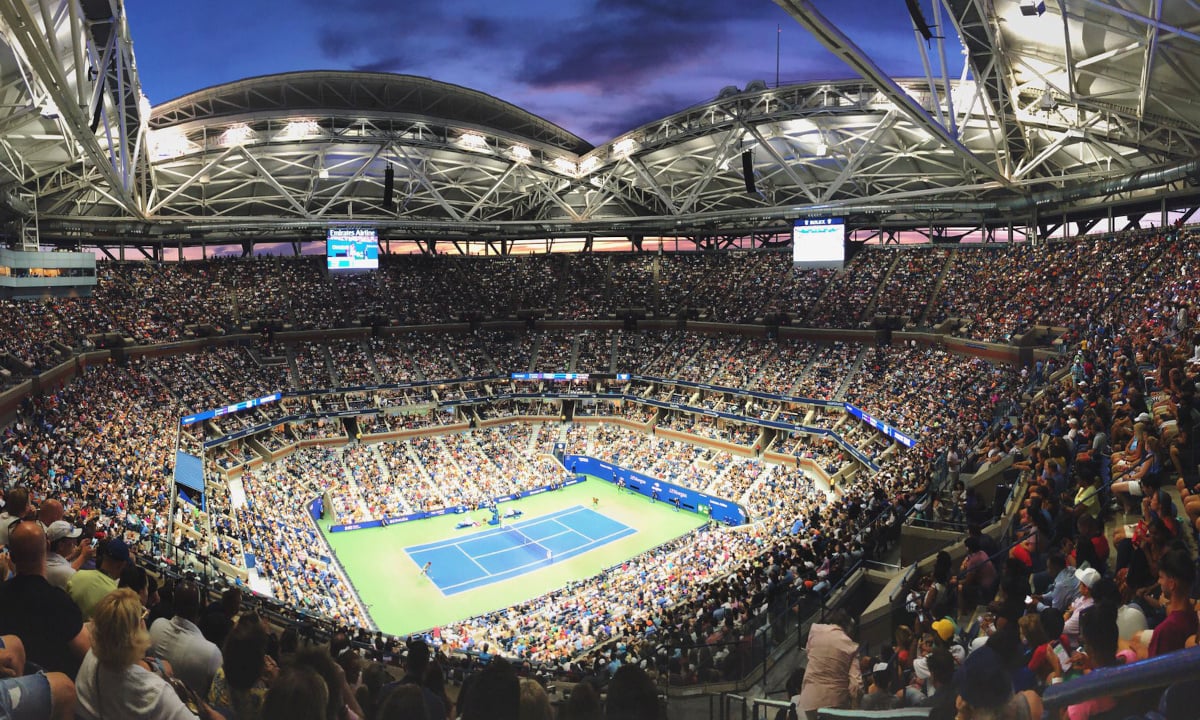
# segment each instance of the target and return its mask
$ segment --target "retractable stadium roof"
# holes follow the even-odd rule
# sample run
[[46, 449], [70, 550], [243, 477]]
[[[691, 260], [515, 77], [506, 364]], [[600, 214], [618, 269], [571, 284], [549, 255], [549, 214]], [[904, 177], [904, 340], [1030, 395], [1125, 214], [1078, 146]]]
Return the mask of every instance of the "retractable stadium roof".
[[[1146, 0], [1135, 9], [1125, 0], [1046, 0], [1043, 13], [1029, 0], [939, 0], [932, 6], [941, 34], [956, 34], [967, 55], [967, 72], [952, 78], [931, 70], [925, 77], [892, 79], [807, 0], [775, 0], [859, 77], [773, 88], [757, 82], [630, 131], [596, 148], [554, 124], [484, 93], [423, 78], [353, 72], [303, 72], [252, 78], [192, 93], [150, 110], [141, 95], [124, 17], [105, 17], [108, 1], [1, 0], [0, 89], [8, 99], [0, 105], [0, 207], [12, 217], [38, 216], [42, 237], [98, 242], [132, 238], [175, 245], [225, 238], [316, 238], [331, 222], [370, 222], [389, 238], [505, 238], [604, 235], [694, 234], [778, 230], [796, 216], [839, 214], [860, 225], [1027, 221], [1039, 214], [1100, 211], [1118, 202], [1193, 202], [1200, 134], [1200, 18], [1196, 0]], [[750, 152], [756, 192], [746, 193], [741, 157]], [[384, 203], [389, 167], [392, 178], [391, 203]], [[106, 71], [92, 71], [106, 57]]]

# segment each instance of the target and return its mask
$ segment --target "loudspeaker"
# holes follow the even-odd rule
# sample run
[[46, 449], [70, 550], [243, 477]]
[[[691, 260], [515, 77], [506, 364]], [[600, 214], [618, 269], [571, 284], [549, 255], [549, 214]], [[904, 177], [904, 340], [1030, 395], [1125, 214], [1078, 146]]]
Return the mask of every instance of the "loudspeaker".
[[388, 164], [385, 171], [383, 195], [383, 204], [390, 207], [393, 203], [394, 179], [394, 171], [392, 166]]
[[745, 191], [750, 194], [754, 194], [757, 192], [755, 182], [752, 151], [747, 150], [742, 153], [742, 169], [745, 186]]
[[928, 24], [924, 16], [918, 0], [906, 0], [907, 7], [913, 22], [917, 30], [927, 42], [931, 40], [933, 36], [932, 29]]

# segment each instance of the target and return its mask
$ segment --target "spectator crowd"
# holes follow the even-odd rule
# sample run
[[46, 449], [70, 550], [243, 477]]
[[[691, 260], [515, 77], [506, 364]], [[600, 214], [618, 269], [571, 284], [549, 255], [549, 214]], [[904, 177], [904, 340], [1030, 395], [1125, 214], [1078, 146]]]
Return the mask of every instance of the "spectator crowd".
[[[741, 321], [799, 292], [788, 283], [828, 282], [812, 305], [785, 310], [818, 326], [861, 322], [875, 309], [904, 314], [914, 323], [960, 317], [969, 336], [1004, 341], [1040, 322], [1061, 326], [1064, 355], [1017, 370], [911, 343], [869, 348], [673, 331], [618, 333], [486, 331], [420, 338], [210, 347], [194, 354], [82, 365], [75, 379], [26, 397], [0, 436], [5, 496], [0, 531], [5, 579], [0, 584], [0, 658], [13, 717], [382, 717], [403, 703], [449, 712], [432, 679], [464, 658], [508, 657], [474, 673], [459, 697], [462, 717], [481, 717], [500, 689], [525, 691], [517, 675], [542, 667], [607, 682], [609, 711], [660, 677], [683, 683], [735, 678], [776, 637], [771, 618], [808, 599], [820, 603], [859, 561], [886, 553], [910, 513], [926, 516], [944, 501], [971, 527], [988, 517], [976, 497], [935, 480], [1011, 456], [1027, 481], [1019, 506], [1017, 543], [1004, 551], [973, 530], [960, 563], [943, 558], [910, 597], [907, 624], [878, 652], [853, 642], [853, 623], [837, 617], [809, 632], [810, 669], [795, 693], [798, 708], [916, 704], [991, 712], [1040, 714], [1039, 692], [1059, 679], [1174, 652], [1196, 642], [1197, 614], [1191, 597], [1196, 571], [1198, 374], [1196, 236], [1186, 229], [1162, 233], [989, 250], [865, 251], [838, 275], [796, 273], [778, 255], [507, 259], [494, 263], [447, 257], [395, 262], [372, 280], [327, 278], [307, 260], [217, 261], [164, 266], [104, 265], [97, 298], [17, 306], [0, 339], [4, 350], [35, 372], [113, 330], [142, 343], [183, 338], [190, 324], [235, 329], [252, 316], [326, 327], [348, 325], [367, 312], [403, 315], [403, 322], [440, 322], [456, 297], [468, 308], [561, 308], [586, 297], [600, 313], [633, 305]], [[186, 579], [159, 586], [148, 536], [166, 536], [241, 571], [252, 553], [278, 601], [359, 634], [371, 622], [305, 511], [309, 499], [328, 495], [341, 522], [486, 500], [561, 479], [566, 471], [543, 457], [561, 434], [569, 448], [743, 503], [756, 518], [750, 527], [707, 527], [542, 597], [449, 626], [404, 648], [404, 676], [366, 688], [364, 665], [348, 662], [336, 634], [326, 649], [296, 650], [231, 590], [209, 605]], [[476, 427], [513, 370], [565, 371], [607, 365], [669, 378], [851, 402], [919, 440], [906, 449], [844, 414], [801, 403], [647, 382], [617, 389], [837, 431], [879, 467], [874, 473], [815, 436], [761, 430], [689, 415], [613, 407], [599, 422]], [[463, 388], [438, 386], [425, 395], [395, 395], [402, 408], [453, 397], [477, 401], [447, 416], [427, 409], [378, 419], [378, 430], [425, 429], [433, 432], [389, 445], [354, 445], [342, 421], [298, 416], [370, 404], [366, 397], [305, 395], [180, 429], [183, 414], [279, 390], [432, 379], [476, 373], [502, 377]], [[186, 448], [217, 439], [206, 470], [208, 503], [170, 502], [176, 439]], [[755, 449], [752, 458], [654, 434], [657, 427]], [[226, 442], [228, 433], [262, 426], [263, 445], [291, 454], [272, 464], [248, 441]], [[507, 401], [495, 416], [557, 417], [563, 406]], [[1096, 717], [1136, 701], [1114, 696], [1069, 709], [1071, 718]], [[577, 262], [594, 282], [560, 281]], [[609, 420], [629, 417], [648, 423], [649, 434]], [[828, 479], [850, 468], [856, 482], [830, 485]], [[995, 280], [962, 285], [972, 272]], [[767, 462], [766, 449], [796, 460]], [[447, 419], [467, 428], [443, 435]], [[805, 457], [825, 472], [801, 469]]]

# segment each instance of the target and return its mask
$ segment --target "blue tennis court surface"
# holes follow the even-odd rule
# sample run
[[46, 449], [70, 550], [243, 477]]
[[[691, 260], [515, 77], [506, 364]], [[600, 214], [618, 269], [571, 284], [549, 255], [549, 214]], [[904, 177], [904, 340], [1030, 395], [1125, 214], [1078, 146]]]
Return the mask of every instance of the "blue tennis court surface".
[[548, 565], [566, 560], [634, 533], [635, 529], [582, 506], [575, 506], [565, 510], [452, 539], [406, 548], [406, 552], [419, 568], [431, 561], [429, 577], [444, 594], [452, 595], [518, 576]]

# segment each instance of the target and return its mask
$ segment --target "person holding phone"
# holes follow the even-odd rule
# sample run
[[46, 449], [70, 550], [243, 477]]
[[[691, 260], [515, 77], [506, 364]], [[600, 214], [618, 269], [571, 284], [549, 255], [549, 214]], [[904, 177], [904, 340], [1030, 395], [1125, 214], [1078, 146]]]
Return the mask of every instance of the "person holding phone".
[[1035, 675], [1042, 686], [1050, 684], [1054, 678], [1061, 678], [1063, 671], [1059, 657], [1055, 652], [1051, 642], [1042, 623], [1040, 615], [1031, 613], [1022, 616], [1018, 622], [1020, 636], [1026, 647], [1030, 649], [1030, 658], [1027, 664], [1029, 671]]
[[[1117, 652], [1118, 636], [1116, 607], [1112, 603], [1102, 602], [1083, 611], [1080, 621], [1080, 628], [1083, 647], [1070, 657], [1071, 667], [1086, 674], [1096, 669], [1122, 664]], [[1116, 708], [1117, 700], [1114, 696], [1102, 696], [1069, 706], [1066, 710], [1067, 720], [1087, 720], [1092, 717]]]

